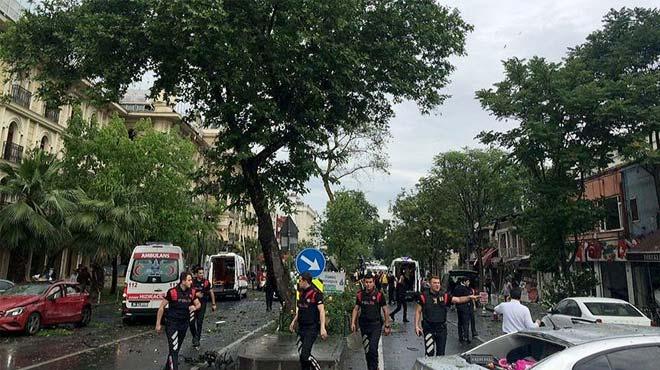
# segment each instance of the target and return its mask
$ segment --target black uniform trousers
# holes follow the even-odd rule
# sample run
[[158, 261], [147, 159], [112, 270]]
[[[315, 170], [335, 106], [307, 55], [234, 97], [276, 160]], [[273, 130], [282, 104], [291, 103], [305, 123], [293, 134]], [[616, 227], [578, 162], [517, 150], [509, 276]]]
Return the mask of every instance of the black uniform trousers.
[[378, 347], [382, 330], [382, 324], [379, 320], [378, 322], [368, 323], [360, 323], [360, 331], [362, 335], [362, 341], [368, 370], [378, 370]]
[[274, 291], [271, 287], [267, 285], [264, 290], [265, 290], [266, 306], [267, 306], [266, 309], [268, 311], [272, 311], [272, 308]]
[[189, 322], [187, 321], [182, 322], [166, 321], [166, 326], [165, 331], [167, 336], [169, 351], [165, 368], [165, 370], [178, 370], [178, 355], [189, 327]]
[[402, 308], [403, 310], [403, 320], [407, 322], [407, 304], [405, 296], [397, 296], [397, 305], [396, 309], [392, 312], [391, 312], [390, 316], [394, 319], [395, 314], [399, 312]]
[[445, 356], [445, 351], [447, 335], [446, 323], [431, 323], [423, 322], [422, 326], [424, 338], [425, 352], [426, 356]]
[[207, 304], [207, 302], [201, 300], [201, 305], [200, 309], [194, 312], [194, 319], [190, 323], [190, 329], [192, 336], [193, 346], [199, 345], [201, 337], [202, 331], [203, 322], [205, 315]]
[[298, 331], [297, 347], [299, 355], [299, 359], [301, 367], [301, 370], [321, 370], [320, 366], [315, 358], [311, 354], [312, 347], [319, 333], [320, 329], [320, 325], [300, 325]]
[[470, 313], [470, 326], [472, 334], [472, 337], [476, 337], [478, 334], [475, 324], [475, 313], [474, 306], [471, 302]]
[[395, 301], [395, 287], [393, 282], [389, 284], [388, 285], [388, 300], [390, 304], [393, 304]]
[[466, 342], [470, 340], [469, 333], [470, 313], [470, 309], [468, 304], [457, 305], [458, 330], [459, 341], [466, 341]]

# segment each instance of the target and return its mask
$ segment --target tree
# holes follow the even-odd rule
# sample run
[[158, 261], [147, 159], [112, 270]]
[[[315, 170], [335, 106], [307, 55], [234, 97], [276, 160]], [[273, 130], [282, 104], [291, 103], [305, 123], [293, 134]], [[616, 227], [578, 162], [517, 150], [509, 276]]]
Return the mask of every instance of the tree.
[[328, 247], [328, 253], [336, 257], [338, 268], [344, 268], [347, 272], [357, 269], [357, 261], [360, 256], [369, 256], [372, 252], [371, 248], [373, 243], [374, 230], [378, 222], [377, 208], [367, 201], [363, 193], [359, 191], [343, 191], [337, 192], [335, 202], [328, 202], [325, 210], [323, 219], [320, 224], [320, 234], [323, 241]]
[[[16, 168], [6, 163], [0, 163], [0, 172], [6, 174], [0, 186], [0, 196], [14, 201], [0, 208], [0, 240], [4, 246], [17, 251], [20, 258], [31, 251], [42, 249], [52, 252], [58, 252], [64, 243], [68, 243], [69, 231], [66, 225], [67, 219], [75, 212], [78, 201], [82, 195], [79, 191], [67, 190], [59, 186], [57, 180], [61, 170], [61, 163], [53, 156], [38, 149], [29, 153]], [[18, 273], [13, 278], [20, 282], [25, 278], [25, 273]], [[23, 264], [17, 263], [13, 265], [21, 266]]]
[[465, 34], [471, 29], [456, 12], [439, 5], [435, 1], [349, 0], [330, 2], [323, 0], [230, 0], [212, 3], [183, 0], [87, 0], [72, 2], [48, 0], [10, 26], [0, 38], [0, 58], [16, 73], [37, 68], [33, 78], [42, 83], [40, 94], [50, 96], [51, 104], [81, 80], [95, 81], [87, 96], [113, 100], [148, 70], [156, 76], [151, 92], [180, 98], [190, 103], [207, 125], [220, 128], [216, 149], [208, 153], [207, 161], [218, 172], [214, 177], [238, 206], [250, 202], [257, 216], [260, 242], [269, 272], [288, 310], [294, 308], [288, 290], [289, 277], [282, 265], [270, 214], [272, 204], [286, 204], [288, 192], [305, 193], [305, 183], [316, 170], [312, 149], [328, 142], [332, 133], [352, 131], [355, 126], [386, 123], [392, 115], [392, 104], [407, 99], [415, 101], [424, 113], [441, 104], [447, 96], [440, 93], [453, 69], [448, 57], [464, 53]]
[[330, 140], [316, 149], [316, 166], [329, 200], [334, 202], [334, 194], [332, 190], [332, 186], [340, 183], [343, 178], [370, 171], [387, 172], [389, 165], [387, 154], [383, 152], [389, 136], [388, 126], [384, 123], [376, 124], [371, 124], [360, 125], [349, 132], [344, 131], [330, 134]]

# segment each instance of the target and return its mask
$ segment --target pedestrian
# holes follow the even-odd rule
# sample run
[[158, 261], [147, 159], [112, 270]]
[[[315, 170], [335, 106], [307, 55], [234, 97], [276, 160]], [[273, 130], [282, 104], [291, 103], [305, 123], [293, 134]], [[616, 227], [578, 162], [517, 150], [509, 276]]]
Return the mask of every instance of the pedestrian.
[[[375, 281], [375, 286], [378, 291], [382, 291], [382, 284], [381, 282], [382, 272], [378, 272], [375, 277], [372, 275]], [[371, 275], [371, 273], [367, 273], [370, 275]]]
[[204, 269], [201, 265], [195, 268], [196, 275], [193, 281], [193, 287], [195, 290], [196, 297], [200, 302], [200, 309], [196, 311], [194, 319], [190, 324], [193, 346], [195, 349], [199, 349], [204, 317], [209, 299], [211, 302], [211, 308], [212, 312], [216, 312], [216, 305], [215, 294], [213, 293], [210, 281], [204, 277]]
[[[469, 299], [462, 302], [463, 303], [456, 304], [456, 308], [458, 323], [458, 330], [459, 342], [469, 344], [471, 343], [469, 335], [470, 312], [472, 312], [472, 307]], [[461, 278], [452, 292], [452, 296], [457, 297], [472, 297], [472, 292], [469, 286], [469, 278]]]
[[298, 283], [298, 289], [300, 292], [300, 299], [297, 300], [297, 306], [295, 315], [291, 323], [289, 328], [291, 332], [295, 332], [296, 324], [298, 327], [298, 335], [297, 346], [300, 358], [301, 370], [321, 370], [320, 365], [311, 353], [313, 344], [319, 334], [324, 341], [327, 337], [327, 333], [325, 325], [326, 322], [323, 293], [319, 292], [312, 284], [312, 275], [308, 272], [304, 272], [301, 276]]
[[396, 288], [396, 296], [397, 306], [395, 310], [390, 314], [392, 321], [395, 321], [395, 315], [403, 308], [403, 322], [410, 322], [407, 318], [407, 313], [406, 290], [406, 283], [405, 274], [401, 273], [397, 281]]
[[91, 275], [86, 267], [80, 264], [79, 269], [78, 275], [77, 277], [77, 281], [81, 289], [81, 291], [86, 292], [88, 291], [88, 288], [91, 282]]
[[[475, 311], [477, 310], [476, 299], [470, 299], [469, 303], [471, 307], [470, 312], [470, 326], [472, 334], [472, 338], [478, 337], [478, 333], [476, 329], [475, 320]], [[473, 297], [479, 297], [479, 293], [473, 281], [470, 281], [469, 287], [471, 291]]]
[[540, 323], [540, 320], [533, 321], [528, 307], [525, 306], [520, 303], [521, 291], [518, 287], [511, 290], [511, 298], [509, 302], [505, 302], [500, 304], [495, 307], [494, 312], [503, 316], [502, 325], [502, 331], [505, 333], [513, 333], [525, 329], [539, 327]]
[[274, 285], [268, 277], [267, 277], [265, 286], [264, 287], [265, 296], [266, 300], [266, 311], [272, 311], [272, 307], [274, 296]]
[[162, 318], [165, 312], [165, 307], [168, 307], [165, 317], [166, 332], [169, 350], [165, 369], [170, 370], [178, 370], [178, 354], [188, 329], [189, 324], [194, 318], [194, 312], [202, 307], [193, 287], [193, 278], [191, 272], [181, 272], [178, 285], [168, 290], [158, 310], [155, 331], [160, 334]]
[[378, 346], [383, 328], [386, 336], [391, 333], [391, 325], [387, 318], [389, 318], [387, 306], [383, 293], [375, 287], [375, 279], [373, 275], [369, 273], [363, 278], [364, 288], [357, 293], [355, 306], [352, 312], [351, 327], [351, 332], [356, 332], [359, 324], [365, 355], [368, 370], [378, 370]]
[[380, 279], [381, 283], [381, 287], [382, 287], [381, 291], [383, 294], [387, 294], [389, 290], [389, 280], [388, 273], [386, 272], [382, 272], [381, 275]]
[[388, 288], [388, 298], [389, 304], [394, 304], [395, 300], [395, 277], [393, 273], [389, 271], [388, 276], [388, 283], [389, 281]]
[[508, 279], [507, 279], [504, 285], [503, 290], [504, 301], [507, 302], [509, 299], [511, 293], [512, 285], [511, 281]]
[[431, 287], [420, 294], [417, 303], [414, 320], [415, 324], [415, 331], [418, 336], [423, 336], [426, 356], [444, 356], [446, 343], [447, 333], [446, 325], [447, 311], [450, 304], [462, 304], [470, 300], [473, 297], [453, 297], [447, 292], [441, 290], [441, 279], [437, 276], [432, 276], [429, 280]]

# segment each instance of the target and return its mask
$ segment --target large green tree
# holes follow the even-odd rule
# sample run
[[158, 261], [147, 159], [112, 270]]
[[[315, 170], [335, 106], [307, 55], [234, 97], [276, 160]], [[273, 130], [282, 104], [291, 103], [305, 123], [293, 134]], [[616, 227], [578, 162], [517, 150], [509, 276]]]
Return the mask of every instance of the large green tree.
[[332, 255], [337, 259], [338, 267], [343, 268], [347, 271], [354, 271], [358, 266], [358, 257], [371, 257], [375, 231], [379, 223], [377, 209], [366, 200], [364, 193], [357, 191], [340, 191], [335, 194], [335, 201], [327, 203], [326, 209], [319, 227], [321, 237], [324, 243], [328, 248], [328, 253]]
[[478, 91], [477, 95], [483, 107], [500, 120], [512, 120], [519, 122], [519, 126], [506, 132], [485, 132], [480, 135], [484, 142], [501, 146], [511, 152], [511, 158], [525, 167], [531, 176], [529, 197], [530, 205], [521, 218], [522, 231], [528, 240], [533, 241], [532, 262], [537, 269], [568, 275], [579, 246], [579, 234], [595, 229], [601, 214], [595, 205], [584, 197], [584, 178], [611, 164], [616, 154], [629, 155], [642, 149], [648, 154], [648, 146], [641, 145], [641, 139], [658, 130], [659, 70], [657, 62], [660, 50], [659, 13], [657, 9], [623, 9], [609, 12], [604, 19], [604, 28], [589, 35], [586, 42], [570, 50], [566, 59], [560, 63], [554, 63], [535, 57], [527, 61], [514, 58], [504, 62], [506, 78], [492, 88]]
[[289, 310], [293, 305], [287, 290], [289, 277], [282, 265], [270, 214], [273, 204], [288, 202], [287, 192], [305, 193], [305, 182], [316, 170], [312, 149], [327, 142], [333, 134], [370, 122], [385, 123], [393, 114], [391, 105], [404, 99], [415, 101], [424, 113], [443, 103], [446, 96], [441, 93], [453, 68], [448, 57], [464, 54], [465, 34], [472, 28], [455, 12], [430, 0], [407, 1], [399, 0], [229, 0], [218, 2], [179, 0], [93, 0], [71, 1], [44, 0], [32, 13], [26, 14], [0, 37], [0, 58], [10, 66], [11, 72], [25, 72], [37, 67], [33, 78], [43, 83], [40, 94], [58, 97], [83, 79], [95, 82], [87, 96], [116, 100], [128, 85], [152, 70], [155, 79], [151, 93], [178, 97], [190, 103], [207, 125], [221, 128], [215, 150], [209, 153], [208, 161], [217, 171], [215, 178], [239, 205], [250, 202], [257, 215], [260, 241], [269, 272]]
[[[0, 163], [0, 172], [5, 174], [0, 185], [0, 196], [12, 202], [0, 207], [0, 241], [3, 246], [16, 251], [16, 259], [22, 259], [32, 251], [40, 251], [44, 250], [48, 253], [57, 253], [69, 240], [70, 234], [66, 224], [71, 215], [75, 213], [79, 200], [84, 195], [79, 191], [62, 188], [57, 178], [61, 175], [62, 164], [55, 157], [41, 150], [37, 149], [29, 153], [16, 168], [7, 163]], [[16, 271], [12, 278], [20, 282], [25, 278], [25, 274]], [[13, 263], [14, 266], [25, 267], [20, 263]], [[29, 262], [24, 258], [25, 263]]]

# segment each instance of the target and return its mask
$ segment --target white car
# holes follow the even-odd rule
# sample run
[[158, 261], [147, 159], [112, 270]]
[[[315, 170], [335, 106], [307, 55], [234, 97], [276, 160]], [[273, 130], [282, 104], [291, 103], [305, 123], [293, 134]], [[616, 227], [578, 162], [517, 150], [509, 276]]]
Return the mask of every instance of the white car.
[[558, 328], [569, 327], [579, 324], [588, 324], [601, 323], [646, 326], [651, 326], [651, 320], [630, 303], [619, 299], [596, 297], [571, 297], [560, 301], [556, 306], [549, 310], [547, 315], [541, 319], [544, 325], [551, 328]]
[[639, 327], [627, 325], [581, 325], [576, 327], [553, 330], [542, 328], [530, 329], [503, 335], [459, 355], [418, 358], [412, 370], [448, 370], [452, 369], [473, 370], [482, 370], [504, 359], [510, 364], [525, 358], [534, 370], [627, 370], [640, 369], [649, 370], [658, 368], [657, 363], [660, 356], [660, 329], [652, 327]]

